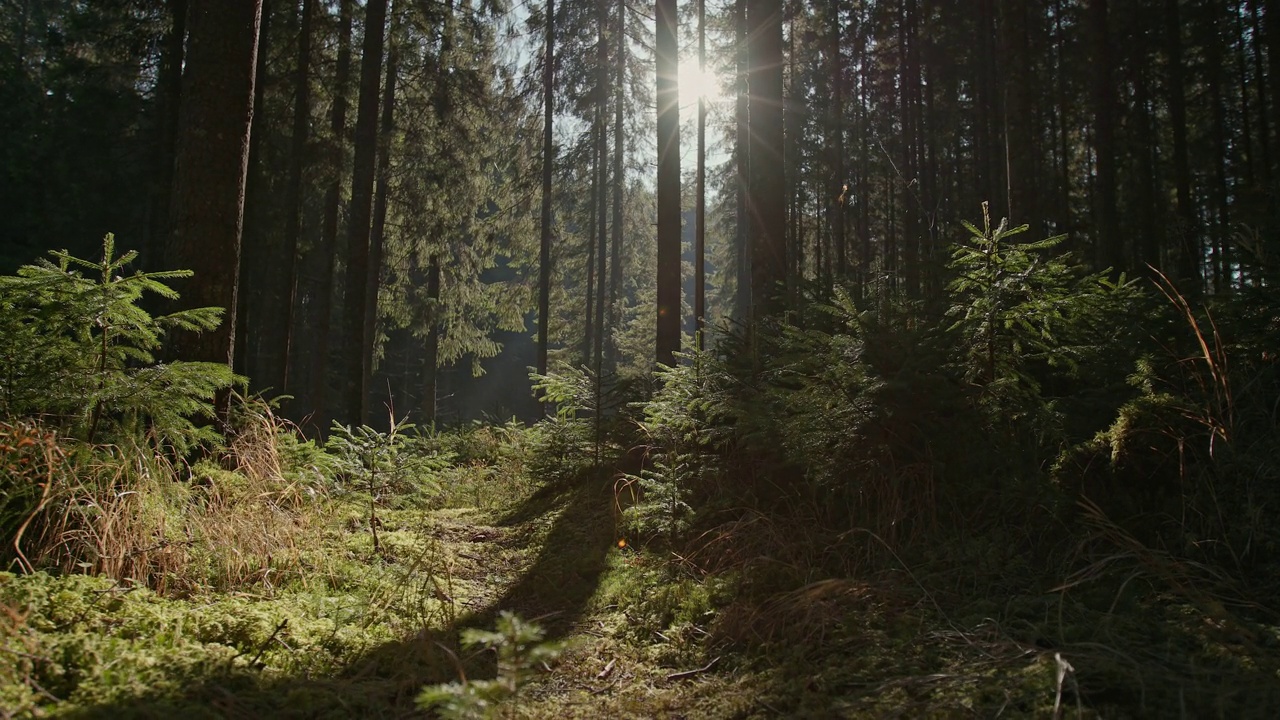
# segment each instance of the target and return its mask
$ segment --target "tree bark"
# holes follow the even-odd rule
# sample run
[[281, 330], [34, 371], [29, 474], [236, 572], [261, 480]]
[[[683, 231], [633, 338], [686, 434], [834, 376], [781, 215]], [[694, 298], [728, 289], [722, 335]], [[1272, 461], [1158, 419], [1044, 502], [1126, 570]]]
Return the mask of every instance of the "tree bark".
[[381, 73], [383, 62], [383, 46], [388, 0], [367, 0], [357, 117], [354, 141], [354, 157], [349, 217], [347, 259], [347, 291], [344, 296], [344, 332], [345, 336], [342, 403], [341, 407], [342, 419], [351, 424], [363, 424], [368, 418], [368, 372], [371, 359], [365, 352], [370, 349], [373, 329], [366, 324], [367, 288], [373, 270], [370, 261], [370, 238], [377, 149], [377, 131]]
[[621, 293], [621, 260], [623, 239], [625, 178], [624, 91], [628, 53], [626, 35], [626, 0], [620, 0], [617, 4], [615, 61], [613, 91], [614, 99], [613, 200], [609, 269], [608, 326], [610, 330], [606, 351], [610, 367], [615, 367], [617, 360], [616, 329], [618, 325], [618, 304]]
[[1096, 221], [1098, 244], [1095, 256], [1100, 266], [1108, 266], [1117, 272], [1126, 269], [1124, 248], [1119, 232], [1119, 214], [1117, 196], [1117, 149], [1116, 138], [1117, 104], [1112, 72], [1113, 66], [1108, 0], [1089, 0], [1088, 13], [1093, 54], [1092, 71], [1093, 78], [1094, 148], [1096, 155], [1096, 174], [1095, 199], [1097, 211]]
[[832, 102], [828, 122], [826, 143], [831, 170], [831, 181], [826, 183], [827, 193], [823, 200], [827, 208], [828, 215], [827, 224], [832, 237], [834, 256], [833, 276], [841, 279], [848, 273], [844, 215], [844, 210], [851, 193], [845, 180], [843, 119], [844, 77], [845, 70], [841, 48], [839, 1], [831, 2], [832, 17], [828, 19], [827, 29], [828, 41], [827, 51], [828, 73], [832, 86]]
[[275, 369], [279, 376], [278, 386], [285, 395], [290, 392], [289, 384], [297, 301], [297, 276], [303, 208], [302, 197], [302, 179], [308, 151], [311, 105], [310, 95], [311, 35], [316, 0], [302, 0], [302, 5], [298, 41], [298, 63], [295, 76], [292, 138], [284, 205], [286, 214], [285, 229], [284, 280], [285, 306], [278, 316], [280, 321], [271, 338], [280, 344], [276, 352], [280, 363]]
[[[253, 105], [257, 43], [262, 5], [261, 0], [195, 0], [191, 5], [189, 42], [176, 146], [175, 183], [173, 197], [171, 262], [175, 267], [193, 270], [194, 279], [178, 284], [182, 294], [180, 306], [186, 308], [214, 306], [226, 309], [223, 324], [208, 333], [175, 332], [174, 346], [182, 359], [232, 365], [238, 287], [237, 283]], [[223, 395], [218, 404], [218, 413], [224, 420], [229, 409], [229, 396]]]
[[397, 15], [391, 21], [392, 29], [382, 101], [374, 201], [370, 238], [369, 265], [368, 280], [365, 285], [364, 326], [366, 330], [364, 337], [364, 372], [367, 379], [363, 381], [368, 393], [373, 369], [373, 358], [378, 326], [378, 296], [382, 281], [383, 250], [385, 243], [385, 232], [389, 201], [390, 163], [395, 127], [395, 105], [398, 64], [398, 49], [394, 44], [398, 26]]
[[783, 178], [784, 173], [782, 0], [748, 0], [747, 14], [749, 46], [748, 95], [750, 179], [748, 210], [752, 251], [752, 319], [757, 322], [783, 309], [779, 292], [785, 283], [787, 266], [786, 231], [786, 204], [787, 192]]
[[[705, 280], [706, 206], [706, 130], [707, 112], [705, 94], [700, 92], [698, 102], [696, 189], [696, 208], [694, 288], [695, 349], [703, 350], [706, 316]], [[706, 65], [706, 0], [698, 0], [698, 59], [700, 73], [704, 73]]]
[[598, 190], [593, 200], [597, 208], [596, 241], [595, 257], [596, 265], [595, 273], [597, 286], [594, 307], [589, 314], [597, 332], [591, 349], [593, 366], [597, 374], [597, 388], [599, 374], [602, 368], [606, 330], [604, 319], [606, 272], [607, 272], [609, 159], [608, 142], [608, 110], [611, 97], [610, 80], [613, 68], [609, 62], [607, 29], [608, 25], [608, 0], [597, 0], [598, 19], [596, 74], [598, 87], [596, 108], [598, 133], [596, 139]]
[[674, 354], [680, 348], [680, 297], [681, 223], [678, 70], [678, 24], [676, 0], [656, 0], [655, 7], [657, 22], [656, 42], [658, 175], [657, 180], [657, 305], [656, 362], [661, 365], [674, 366]]
[[[175, 142], [178, 130], [186, 36], [188, 0], [169, 0], [170, 28], [165, 36], [156, 88], [157, 98], [155, 160], [151, 197], [151, 219], [141, 258], [143, 267], [150, 271], [166, 269], [166, 260], [163, 256], [170, 229], [170, 214], [174, 175]], [[19, 63], [25, 63], [20, 50]]]
[[539, 274], [538, 331], [536, 369], [539, 374], [546, 375], [548, 368], [548, 347], [549, 339], [552, 225], [552, 183], [555, 152], [553, 143], [555, 38], [555, 0], [547, 0], [546, 11], [546, 29], [543, 78], [543, 109], [544, 113], [543, 138], [540, 257]]
[[424, 368], [422, 410], [425, 419], [434, 427], [438, 413], [437, 395], [439, 354], [439, 328], [440, 286], [441, 270], [438, 255], [432, 255], [429, 262], [427, 283], [428, 293], [428, 310], [427, 333], [424, 345], [423, 367]]
[[341, 0], [339, 9], [338, 48], [335, 71], [333, 104], [330, 111], [331, 155], [331, 182], [326, 193], [321, 241], [317, 251], [323, 260], [319, 286], [316, 291], [317, 303], [316, 313], [318, 321], [315, 342], [311, 358], [311, 382], [310, 397], [316, 429], [323, 433], [329, 426], [330, 418], [328, 385], [333, 299], [342, 190], [343, 164], [351, 62], [351, 43], [354, 0]]
[[750, 173], [749, 108], [748, 78], [749, 74], [747, 0], [737, 0], [735, 10], [737, 90], [735, 109], [735, 145], [734, 154], [736, 182], [736, 221], [735, 225], [736, 269], [736, 287], [734, 303], [734, 315], [738, 321], [746, 323], [751, 316], [751, 252], [749, 206]]
[[1188, 127], [1182, 47], [1182, 25], [1180, 21], [1180, 0], [1165, 0], [1165, 32], [1166, 52], [1169, 59], [1167, 72], [1168, 102], [1173, 141], [1173, 163], [1175, 187], [1176, 213], [1178, 220], [1177, 235], [1179, 239], [1178, 274], [1180, 279], [1187, 282], [1191, 288], [1199, 289], [1201, 278], [1201, 253], [1197, 217], [1192, 191], [1188, 144]]
[[271, 51], [271, 30], [276, 0], [262, 0], [261, 17], [255, 66], [254, 113], [250, 136], [244, 218], [245, 228], [237, 282], [241, 291], [238, 297], [234, 365], [236, 372], [248, 376], [253, 389], [263, 389], [262, 382], [265, 376], [262, 365], [264, 330], [262, 326], [271, 289], [268, 280], [272, 263], [271, 233], [269, 227], [271, 201], [268, 190], [270, 178], [263, 155], [263, 146], [267, 137], [267, 115], [265, 105], [265, 89], [270, 82], [267, 61]]

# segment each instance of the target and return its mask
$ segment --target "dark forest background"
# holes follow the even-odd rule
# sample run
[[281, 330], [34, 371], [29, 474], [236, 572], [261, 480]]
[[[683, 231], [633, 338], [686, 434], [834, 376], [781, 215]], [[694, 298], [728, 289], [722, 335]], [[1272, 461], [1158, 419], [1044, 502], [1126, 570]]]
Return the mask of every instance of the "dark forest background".
[[[759, 206], [776, 239], [768, 279], [755, 278], [757, 300], [784, 281], [792, 298], [844, 286], [863, 299], [934, 300], [947, 281], [948, 248], [989, 202], [992, 216], [1030, 224], [1036, 237], [1065, 234], [1064, 248], [1092, 268], [1145, 277], [1153, 266], [1193, 295], [1227, 296], [1263, 284], [1274, 238], [1280, 102], [1270, 81], [1280, 51], [1275, 9], [1261, 0], [1025, 0], [757, 3], [767, 33], [751, 25], [745, 1], [706, 7], [701, 27], [691, 4], [680, 18], [686, 64], [702, 28], [724, 92], [709, 98], [704, 310], [708, 323], [751, 315], [752, 171], [777, 180]], [[325, 429], [328, 417], [354, 419], [342, 374], [363, 366], [366, 420], [394, 398], [397, 412], [459, 419], [489, 413], [537, 414], [522, 376], [534, 362], [547, 6], [488, 2], [391, 3], [379, 13], [379, 53], [369, 58], [369, 23], [380, 3], [265, 0], [261, 14], [239, 273], [235, 365], [257, 388], [291, 396], [289, 415]], [[108, 231], [151, 269], [167, 268], [188, 3], [138, 0], [89, 3], [17, 0], [0, 7], [3, 44], [0, 262], [9, 271], [54, 247], [91, 257]], [[560, 1], [549, 24], [555, 36], [550, 335], [553, 364], [578, 365], [601, 353], [606, 370], [641, 372], [653, 364], [651, 306], [656, 288], [652, 8], [630, 3]], [[774, 43], [781, 83], [778, 145], [751, 157], [747, 94], [752, 43]], [[691, 330], [695, 304], [695, 107], [681, 107], [684, 130], [684, 327]], [[372, 338], [357, 340], [350, 263], [375, 262], [368, 289]], [[374, 182], [353, 195], [353, 163], [360, 154]]]

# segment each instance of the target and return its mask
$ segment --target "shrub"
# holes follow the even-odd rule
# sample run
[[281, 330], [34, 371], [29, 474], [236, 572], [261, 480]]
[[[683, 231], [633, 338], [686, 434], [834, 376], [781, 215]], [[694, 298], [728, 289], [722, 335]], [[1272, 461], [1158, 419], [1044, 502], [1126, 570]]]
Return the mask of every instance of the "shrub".
[[59, 250], [34, 264], [22, 267], [15, 276], [0, 277], [0, 416], [37, 418], [62, 433], [91, 443], [101, 440], [114, 441], [138, 429], [147, 432], [157, 444], [170, 445], [180, 452], [218, 437], [213, 428], [199, 420], [213, 418], [213, 396], [240, 380], [226, 366], [214, 363], [156, 362], [167, 330], [209, 331], [219, 325], [221, 308], [200, 308], [154, 317], [139, 305], [147, 293], [170, 301], [178, 295], [163, 281], [190, 276], [189, 270], [124, 274], [124, 269], [137, 258], [135, 251], [116, 257], [113, 235], [104, 237], [101, 260], [92, 263]]

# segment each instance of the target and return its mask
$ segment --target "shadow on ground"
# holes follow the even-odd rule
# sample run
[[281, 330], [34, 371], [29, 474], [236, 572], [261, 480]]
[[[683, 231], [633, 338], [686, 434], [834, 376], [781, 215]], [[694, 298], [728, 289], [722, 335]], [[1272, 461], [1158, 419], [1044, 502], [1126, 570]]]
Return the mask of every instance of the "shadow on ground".
[[471, 678], [492, 677], [496, 671], [491, 653], [459, 653], [458, 637], [465, 628], [492, 628], [499, 612], [510, 611], [537, 622], [546, 630], [548, 641], [569, 637], [586, 611], [606, 567], [608, 555], [615, 542], [611, 486], [595, 479], [549, 484], [496, 523], [511, 529], [546, 517], [549, 524], [536, 559], [496, 601], [476, 611], [459, 616], [454, 625], [374, 648], [331, 677], [272, 677], [246, 669], [227, 670], [197, 679], [177, 693], [127, 698], [64, 715], [76, 718], [183, 718], [396, 718], [427, 717], [415, 708], [414, 699], [424, 685], [457, 680], [461, 671]]

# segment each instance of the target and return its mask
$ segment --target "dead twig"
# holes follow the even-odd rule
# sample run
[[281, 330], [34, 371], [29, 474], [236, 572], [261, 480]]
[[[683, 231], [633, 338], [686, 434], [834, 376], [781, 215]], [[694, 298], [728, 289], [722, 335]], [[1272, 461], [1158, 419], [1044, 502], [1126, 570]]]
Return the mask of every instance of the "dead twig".
[[685, 679], [710, 671], [718, 663], [721, 658], [718, 656], [710, 661], [706, 666], [696, 669], [669, 674], [666, 678], [667, 681], [673, 681]]

